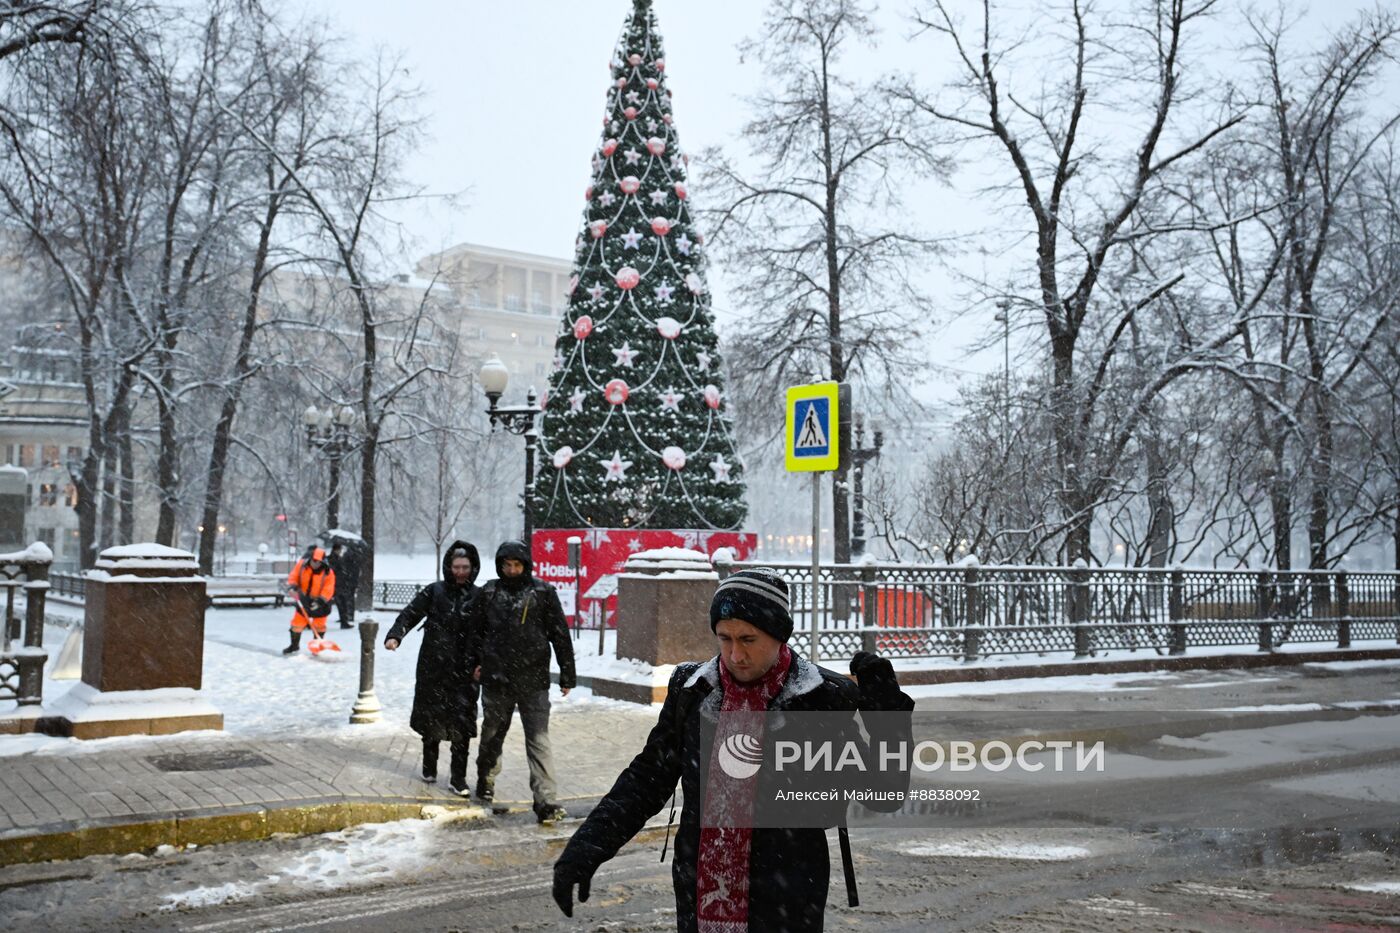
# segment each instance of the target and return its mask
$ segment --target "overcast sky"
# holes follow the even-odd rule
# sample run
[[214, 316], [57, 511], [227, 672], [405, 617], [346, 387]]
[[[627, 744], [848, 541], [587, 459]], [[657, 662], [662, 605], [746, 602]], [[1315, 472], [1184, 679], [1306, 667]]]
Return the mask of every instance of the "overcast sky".
[[[463, 241], [562, 257], [571, 255], [609, 79], [607, 64], [631, 0], [403, 0], [292, 0], [314, 16], [325, 16], [367, 51], [377, 44], [399, 51], [421, 89], [431, 137], [409, 164], [409, 176], [435, 193], [464, 193], [455, 210], [415, 208], [404, 219], [417, 257]], [[675, 100], [676, 127], [684, 148], [691, 152], [732, 141], [747, 115], [740, 97], [753, 92], [762, 75], [752, 62], [741, 64], [735, 45], [758, 28], [764, 6], [759, 0], [656, 0], [655, 5], [667, 51], [667, 73]], [[945, 328], [931, 348], [932, 362], [943, 366], [928, 393], [933, 398], [951, 398], [959, 371], [993, 371], [1001, 366], [1000, 346], [974, 355], [966, 349], [989, 325], [992, 308], [969, 309], [945, 272], [930, 270], [930, 281], [941, 302]], [[931, 87], [944, 77], [943, 47], [926, 38], [910, 43], [909, 0], [884, 4], [878, 19], [885, 29], [878, 46], [853, 58], [862, 78], [913, 70]], [[911, 192], [910, 206], [930, 233], [949, 233], [982, 210], [974, 196], [975, 182], [964, 176], [953, 191], [929, 185]], [[1329, 0], [1307, 14], [1308, 29], [1319, 38], [1368, 4], [1352, 0]], [[1233, 26], [1222, 21], [1211, 40], [1228, 46]], [[988, 264], [987, 256], [960, 256], [963, 268]], [[727, 305], [722, 282], [716, 281], [716, 304]], [[704, 204], [705, 190], [691, 187], [696, 200]]]

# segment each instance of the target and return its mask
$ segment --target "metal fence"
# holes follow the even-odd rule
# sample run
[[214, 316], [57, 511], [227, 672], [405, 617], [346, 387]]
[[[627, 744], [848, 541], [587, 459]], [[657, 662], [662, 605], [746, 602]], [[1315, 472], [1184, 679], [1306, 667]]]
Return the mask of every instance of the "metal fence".
[[716, 566], [722, 577], [743, 567], [772, 566], [789, 582], [796, 628], [793, 649], [810, 654], [815, 610], [818, 657], [845, 658], [860, 650], [876, 650], [891, 657], [943, 657], [967, 660], [999, 655], [1064, 653], [1082, 659], [1113, 651], [1138, 651], [1166, 655], [1183, 655], [1188, 648], [1248, 646], [1265, 652], [1303, 643], [1347, 648], [1357, 641], [1400, 643], [1400, 572], [1240, 571], [1174, 569], [944, 565], [824, 565], [819, 570], [814, 611], [811, 566], [797, 563], [729, 563]]
[[[51, 559], [30, 559], [20, 554], [19, 559], [0, 560], [0, 586], [5, 592], [5, 608], [3, 637], [0, 641], [0, 700], [15, 700], [20, 707], [41, 705], [43, 668], [48, 656], [42, 646], [45, 602], [49, 586], [48, 577]], [[16, 590], [24, 590], [25, 612], [21, 644], [20, 620], [15, 611]]]

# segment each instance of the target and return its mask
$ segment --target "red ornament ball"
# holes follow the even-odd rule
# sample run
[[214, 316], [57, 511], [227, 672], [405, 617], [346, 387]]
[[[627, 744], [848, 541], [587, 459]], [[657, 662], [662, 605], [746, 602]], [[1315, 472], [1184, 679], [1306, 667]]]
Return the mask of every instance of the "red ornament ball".
[[556, 469], [563, 469], [571, 462], [574, 452], [570, 446], [564, 445], [557, 449], [553, 456], [553, 464]]
[[683, 183], [677, 182], [674, 187], [677, 198], [683, 201], [687, 199], [688, 193], [686, 186]]
[[603, 143], [601, 147], [602, 156], [611, 157], [616, 150], [618, 145], [618, 140], [612, 138], [608, 138]]
[[588, 224], [588, 228], [591, 234], [594, 239], [600, 239], [605, 236], [608, 228], [607, 222], [601, 219], [593, 221]]
[[636, 176], [629, 175], [619, 181], [619, 187], [625, 195], [635, 195], [640, 188], [641, 182]]
[[618, 270], [615, 276], [615, 280], [618, 287], [626, 291], [634, 288], [639, 284], [641, 276], [638, 270], [630, 266], [626, 266]]
[[704, 400], [709, 407], [714, 410], [719, 410], [721, 403], [721, 394], [717, 387], [712, 384], [707, 384], [703, 390]]
[[593, 185], [588, 185], [585, 190], [585, 201], [591, 201], [593, 196]]
[[619, 405], [623, 404], [627, 401], [630, 391], [626, 382], [621, 379], [614, 379], [605, 384], [603, 391], [606, 400], [613, 405]]
[[638, 110], [634, 107], [628, 106], [623, 112], [624, 116], [629, 120], [635, 120], [638, 115]]
[[620, 89], [626, 88], [629, 80], [625, 77], [619, 77], [616, 82], [616, 86]]
[[640, 65], [642, 61], [642, 55], [634, 53], [628, 56], [628, 63], [634, 66]]
[[658, 137], [651, 137], [646, 142], [646, 146], [649, 152], [654, 156], [660, 156], [666, 151], [666, 144], [665, 140]]
[[658, 88], [659, 84], [658, 80], [654, 78], [646, 78], [646, 84], [649, 90], [655, 90]]
[[671, 221], [667, 218], [658, 216], [651, 220], [651, 230], [658, 236], [664, 237], [670, 232], [672, 225]]
[[593, 332], [593, 322], [590, 316], [582, 315], [574, 322], [573, 329], [574, 336], [581, 341], [586, 339]]
[[669, 446], [663, 449], [662, 454], [663, 463], [670, 469], [678, 471], [684, 468], [687, 459], [684, 451], [680, 448], [676, 446]]
[[659, 72], [665, 72], [665, 63], [664, 59], [658, 59], [653, 63], [655, 68]]

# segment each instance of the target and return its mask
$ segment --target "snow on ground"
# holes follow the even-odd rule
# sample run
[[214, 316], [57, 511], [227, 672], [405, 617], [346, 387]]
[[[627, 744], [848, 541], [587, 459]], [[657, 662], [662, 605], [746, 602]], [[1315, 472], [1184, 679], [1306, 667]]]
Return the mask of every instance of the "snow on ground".
[[1081, 846], [1068, 845], [1018, 844], [998, 844], [986, 845], [962, 842], [944, 842], [909, 846], [903, 849], [905, 854], [920, 857], [944, 857], [1006, 859], [1037, 861], [1058, 861], [1085, 858], [1091, 855], [1090, 850]]
[[881, 847], [904, 855], [922, 858], [970, 858], [1031, 861], [1066, 861], [1127, 852], [1143, 844], [1142, 838], [1120, 832], [1079, 828], [1051, 829], [941, 830], [932, 838], [906, 838]]
[[441, 856], [443, 826], [459, 820], [485, 818], [485, 811], [478, 807], [455, 811], [439, 810], [426, 819], [411, 819], [359, 826], [322, 835], [324, 846], [296, 854], [258, 881], [238, 881], [199, 887], [166, 895], [160, 909], [166, 911], [214, 906], [254, 898], [276, 885], [290, 884], [295, 891], [318, 893], [356, 886], [365, 886], [388, 881], [399, 875], [413, 876]]
[[[216, 608], [206, 612], [203, 694], [225, 717], [225, 732], [181, 733], [181, 740], [203, 737], [317, 735], [363, 736], [376, 729], [395, 732], [407, 729], [413, 697], [417, 655], [421, 642], [421, 626], [409, 634], [397, 652], [386, 652], [381, 645], [395, 614], [388, 611], [361, 615], [380, 622], [376, 655], [376, 693], [383, 708], [383, 722], [373, 725], [349, 725], [349, 715], [359, 691], [359, 630], [341, 630], [333, 614], [326, 636], [342, 649], [313, 656], [306, 650], [310, 635], [304, 634], [299, 654], [286, 658], [280, 653], [289, 641], [290, 608]], [[0, 757], [21, 754], [78, 754], [97, 751], [122, 743], [149, 740], [143, 736], [83, 741], [35, 735], [0, 736]], [[633, 710], [654, 716], [651, 708], [593, 696], [591, 689], [578, 688], [563, 698], [557, 686], [551, 689], [554, 713], [566, 715], [579, 710], [601, 708]], [[42, 690], [46, 708], [80, 681], [51, 679], [54, 660], [69, 629], [46, 625], [44, 640], [51, 656]], [[597, 650], [597, 632], [583, 631], [574, 643], [581, 673], [587, 674]], [[79, 607], [54, 606], [55, 613], [75, 617], [82, 613]], [[0, 703], [0, 716], [15, 710], [14, 703]], [[613, 635], [610, 631], [604, 650], [612, 652]], [[609, 655], [604, 662], [617, 662]]]
[[1111, 689], [1131, 689], [1145, 681], [1170, 681], [1180, 676], [1174, 672], [1142, 672], [1134, 673], [1074, 675], [1058, 677], [1008, 679], [974, 682], [958, 682], [941, 684], [904, 686], [903, 690], [913, 698], [953, 697], [987, 695], [1024, 692], [1095, 692]]
[[1346, 884], [1342, 887], [1362, 892], [1389, 894], [1400, 896], [1400, 881], [1380, 881], [1376, 882], [1370, 882]]
[[1386, 803], [1400, 802], [1400, 770], [1391, 765], [1348, 770], [1343, 776], [1332, 774], [1293, 778], [1271, 782], [1269, 786], [1284, 790], [1302, 792], [1348, 799]]

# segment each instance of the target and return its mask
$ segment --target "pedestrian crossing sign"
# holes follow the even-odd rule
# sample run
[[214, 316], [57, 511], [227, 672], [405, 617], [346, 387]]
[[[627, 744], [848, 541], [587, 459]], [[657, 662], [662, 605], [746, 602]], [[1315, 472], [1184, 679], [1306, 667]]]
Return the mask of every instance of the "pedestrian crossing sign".
[[786, 397], [786, 467], [788, 471], [801, 472], [831, 471], [838, 469], [840, 448], [839, 442], [841, 397], [839, 384], [834, 381], [787, 388]]

